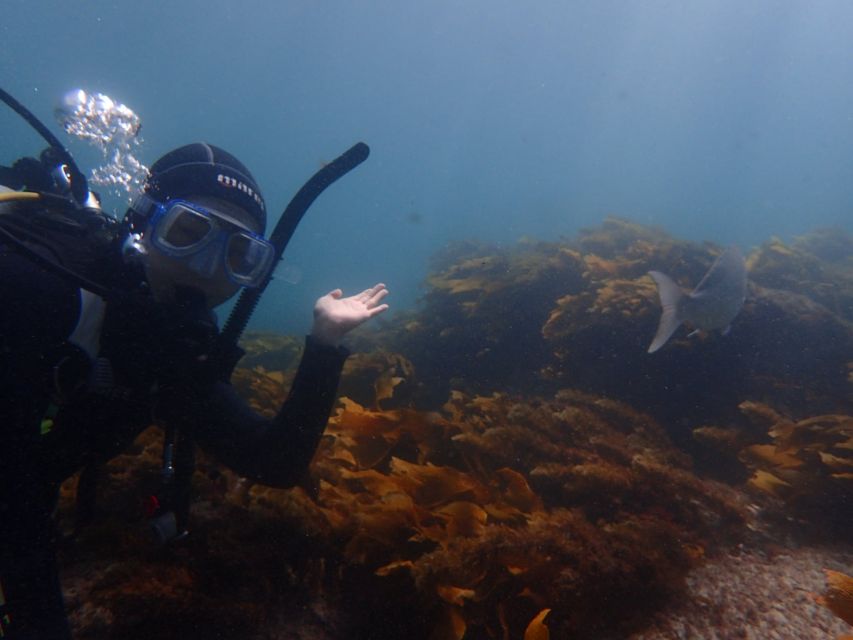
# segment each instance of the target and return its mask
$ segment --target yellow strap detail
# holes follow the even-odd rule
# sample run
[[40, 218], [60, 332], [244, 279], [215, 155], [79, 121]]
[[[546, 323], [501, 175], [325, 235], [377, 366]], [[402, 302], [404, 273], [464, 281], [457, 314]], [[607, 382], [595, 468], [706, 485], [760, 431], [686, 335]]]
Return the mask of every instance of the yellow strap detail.
[[0, 203], [11, 201], [24, 201], [37, 200], [41, 198], [41, 194], [34, 192], [29, 192], [10, 191], [6, 192], [0, 192]]

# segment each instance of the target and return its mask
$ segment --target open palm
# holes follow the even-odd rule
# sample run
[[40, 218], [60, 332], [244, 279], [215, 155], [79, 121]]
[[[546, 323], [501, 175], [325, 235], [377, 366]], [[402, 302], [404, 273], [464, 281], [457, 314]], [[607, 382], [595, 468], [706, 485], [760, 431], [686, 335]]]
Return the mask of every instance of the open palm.
[[343, 297], [342, 289], [336, 289], [319, 298], [316, 302], [314, 308], [314, 324], [312, 330], [312, 335], [319, 340], [327, 344], [337, 344], [344, 335], [367, 320], [383, 312], [388, 308], [388, 304], [379, 304], [389, 293], [384, 283], [379, 283], [353, 296]]

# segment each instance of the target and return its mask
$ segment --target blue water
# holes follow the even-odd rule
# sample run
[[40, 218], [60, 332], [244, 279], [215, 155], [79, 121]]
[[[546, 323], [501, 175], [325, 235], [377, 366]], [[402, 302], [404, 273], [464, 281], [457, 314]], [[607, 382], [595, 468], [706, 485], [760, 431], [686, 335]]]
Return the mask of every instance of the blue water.
[[[202, 139], [228, 149], [252, 168], [275, 215], [313, 172], [357, 141], [371, 145], [371, 159], [322, 195], [299, 228], [285, 257], [303, 275], [299, 284], [274, 283], [254, 319], [254, 327], [290, 332], [306, 330], [314, 298], [337, 285], [351, 293], [382, 279], [392, 291], [391, 303], [399, 310], [416, 303], [431, 255], [452, 240], [470, 238], [510, 244], [523, 236], [551, 239], [596, 224], [608, 213], [660, 225], [679, 237], [751, 246], [777, 234], [786, 239], [819, 226], [853, 227], [853, 65], [849, 36], [853, 5], [845, 1], [787, 2], [752, 0], [533, 2], [487, 1], [295, 1], [155, 0], [150, 2], [5, 0], [0, 7], [0, 84], [59, 132], [52, 109], [64, 92], [77, 87], [105, 93], [133, 108], [143, 118], [143, 160], [149, 164], [172, 147]], [[11, 162], [18, 151], [37, 152], [38, 142], [21, 121], [2, 113], [0, 163]], [[69, 143], [81, 160], [98, 161], [89, 148]]]

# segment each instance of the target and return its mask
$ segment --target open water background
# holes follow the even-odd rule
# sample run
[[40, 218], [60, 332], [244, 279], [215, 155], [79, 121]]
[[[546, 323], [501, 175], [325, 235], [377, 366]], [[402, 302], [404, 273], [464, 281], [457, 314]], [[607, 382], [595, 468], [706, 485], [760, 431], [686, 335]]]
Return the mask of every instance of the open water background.
[[[397, 310], [416, 304], [431, 255], [453, 240], [471, 239], [510, 244], [525, 236], [547, 239], [571, 234], [612, 214], [662, 226], [679, 237], [750, 246], [777, 234], [785, 239], [823, 225], [853, 229], [853, 60], [853, 4], [839, 0], [777, 2], [725, 0], [619, 2], [614, 0], [513, 2], [507, 0], [362, 2], [177, 0], [60, 2], [51, 0], [4, 0], [0, 6], [0, 84], [59, 133], [51, 112], [63, 93], [74, 88], [106, 93], [142, 116], [142, 159], [147, 165], [175, 146], [202, 139], [228, 149], [248, 165], [263, 188], [273, 222], [291, 196], [315, 170], [360, 139], [372, 146], [371, 159], [324, 194], [303, 221], [284, 258], [301, 281], [274, 283], [255, 316], [254, 327], [290, 333], [307, 330], [313, 299], [338, 285], [350, 294], [381, 279], [388, 284]], [[8, 108], [0, 114], [0, 163], [40, 149], [38, 138]], [[98, 155], [80, 143], [68, 143], [83, 167], [98, 163]]]

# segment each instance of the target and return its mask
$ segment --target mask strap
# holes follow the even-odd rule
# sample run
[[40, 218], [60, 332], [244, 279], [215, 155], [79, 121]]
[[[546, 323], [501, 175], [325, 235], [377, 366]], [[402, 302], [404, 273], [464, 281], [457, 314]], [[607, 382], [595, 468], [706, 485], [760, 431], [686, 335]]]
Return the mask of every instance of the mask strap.
[[140, 193], [133, 201], [130, 207], [133, 211], [141, 216], [146, 220], [150, 220], [151, 217], [160, 205], [160, 203], [144, 193]]

